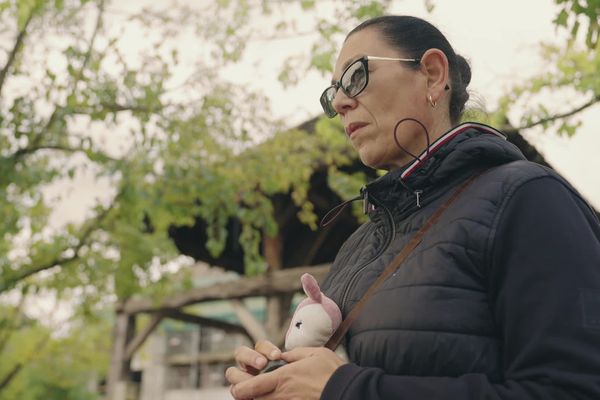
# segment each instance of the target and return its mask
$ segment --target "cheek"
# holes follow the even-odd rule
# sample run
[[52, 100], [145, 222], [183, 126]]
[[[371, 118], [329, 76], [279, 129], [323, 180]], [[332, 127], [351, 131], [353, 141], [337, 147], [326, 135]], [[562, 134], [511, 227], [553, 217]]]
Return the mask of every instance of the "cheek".
[[409, 86], [408, 90], [400, 90], [399, 85], [393, 85], [380, 87], [374, 87], [368, 98], [365, 98], [363, 102], [365, 109], [369, 112], [378, 128], [391, 136], [397, 122], [404, 118], [420, 118], [417, 105], [417, 97], [413, 90]]
[[394, 95], [390, 95], [381, 98], [381, 102], [380, 106], [372, 111], [373, 116], [379, 132], [377, 141], [388, 146], [393, 146], [394, 150], [397, 147], [395, 138], [404, 145], [409, 141], [416, 139], [422, 129], [417, 123], [405, 119], [410, 118], [415, 119], [424, 124], [428, 122], [427, 117], [417, 103], [417, 99], [412, 94], [410, 98], [402, 96]]

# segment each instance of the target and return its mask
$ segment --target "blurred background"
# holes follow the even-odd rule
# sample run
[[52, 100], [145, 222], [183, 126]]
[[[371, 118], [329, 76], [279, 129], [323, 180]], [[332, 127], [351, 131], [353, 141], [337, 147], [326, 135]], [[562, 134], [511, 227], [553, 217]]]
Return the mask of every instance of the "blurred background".
[[317, 229], [318, 222], [332, 207], [356, 195], [363, 184], [381, 174], [360, 165], [337, 120], [323, 118], [317, 98], [331, 79], [332, 65], [346, 33], [364, 19], [387, 13], [417, 15], [437, 25], [457, 51], [470, 61], [473, 73], [465, 120], [477, 120], [502, 130], [531, 159], [557, 169], [596, 209], [600, 208], [599, 106], [600, 98], [600, 0], [469, 1], [465, 0], [322, 0], [146, 0], [0, 0], [0, 399], [229, 399], [224, 373], [235, 347], [265, 338], [281, 343], [305, 270], [322, 279], [343, 240], [364, 220], [359, 206], [344, 211], [327, 230]]

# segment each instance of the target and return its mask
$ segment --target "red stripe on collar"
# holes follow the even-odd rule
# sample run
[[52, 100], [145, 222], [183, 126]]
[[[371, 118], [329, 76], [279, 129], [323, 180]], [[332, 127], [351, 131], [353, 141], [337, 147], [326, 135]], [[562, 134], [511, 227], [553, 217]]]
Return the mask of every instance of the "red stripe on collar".
[[470, 128], [475, 128], [483, 132], [495, 135], [503, 139], [507, 139], [504, 135], [495, 129], [482, 124], [468, 122], [457, 126], [443, 135], [430, 145], [428, 150], [424, 150], [419, 156], [402, 174], [400, 178], [403, 180], [407, 179], [410, 175], [423, 165], [426, 160], [441, 147], [459, 134]]

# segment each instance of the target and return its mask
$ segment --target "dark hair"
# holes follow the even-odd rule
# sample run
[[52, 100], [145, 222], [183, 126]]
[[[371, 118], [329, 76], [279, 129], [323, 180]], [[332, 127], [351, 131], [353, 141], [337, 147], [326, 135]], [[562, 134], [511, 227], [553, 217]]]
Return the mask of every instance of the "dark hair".
[[[378, 29], [389, 44], [394, 47], [403, 51], [406, 57], [420, 59], [428, 49], [436, 48], [442, 51], [448, 59], [451, 84], [450, 88], [451, 92], [449, 110], [450, 118], [453, 124], [458, 123], [463, 112], [469, 95], [466, 89], [471, 79], [471, 70], [467, 61], [461, 56], [456, 54], [447, 39], [435, 26], [420, 18], [409, 16], [382, 16], [365, 21], [352, 30], [348, 35], [349, 36], [368, 27], [373, 27]], [[415, 68], [420, 67], [416, 64]]]

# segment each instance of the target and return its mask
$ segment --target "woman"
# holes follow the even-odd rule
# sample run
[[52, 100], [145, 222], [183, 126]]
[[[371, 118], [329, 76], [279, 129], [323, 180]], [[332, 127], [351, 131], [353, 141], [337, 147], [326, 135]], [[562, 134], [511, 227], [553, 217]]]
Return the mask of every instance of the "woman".
[[[322, 288], [339, 305], [345, 317], [386, 266], [430, 216], [468, 178], [480, 174], [427, 233], [421, 243], [372, 296], [348, 332], [345, 344], [350, 360], [347, 364], [326, 348], [305, 348], [283, 353], [269, 342], [258, 343], [254, 350], [242, 347], [235, 353], [239, 368], [232, 367], [226, 372], [235, 399], [441, 399], [600, 399], [600, 228], [596, 216], [573, 188], [554, 172], [524, 160], [523, 155], [498, 132], [486, 126], [470, 123], [457, 125], [466, 100], [471, 69], [463, 58], [456, 55], [444, 36], [429, 23], [414, 17], [388, 16], [366, 21], [347, 36], [335, 66], [333, 85], [324, 92], [320, 100], [328, 116], [338, 114], [363, 164], [389, 170], [385, 176], [367, 185], [363, 192], [370, 220], [358, 229], [342, 247]], [[290, 363], [274, 371], [256, 375], [269, 361], [280, 358]]]

